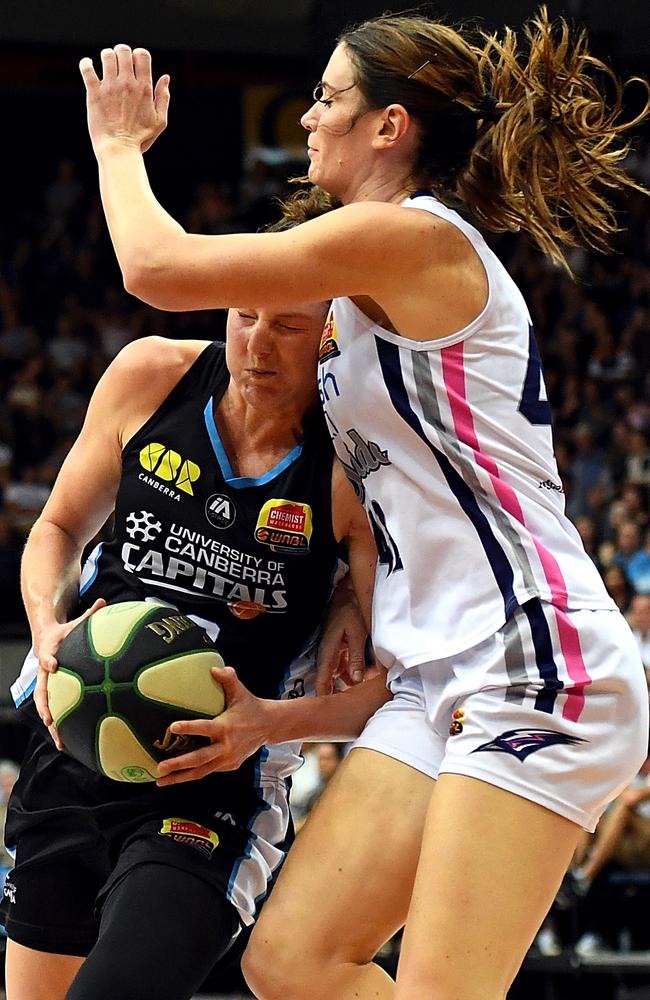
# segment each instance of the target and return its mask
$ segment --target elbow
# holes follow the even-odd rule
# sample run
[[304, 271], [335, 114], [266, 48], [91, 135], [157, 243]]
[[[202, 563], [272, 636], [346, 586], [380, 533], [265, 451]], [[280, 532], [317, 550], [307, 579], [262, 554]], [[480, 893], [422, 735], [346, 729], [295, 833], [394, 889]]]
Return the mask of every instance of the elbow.
[[124, 288], [130, 294], [148, 304], [160, 308], [165, 308], [160, 305], [158, 300], [164, 287], [164, 280], [161, 269], [143, 259], [138, 259], [121, 262], [121, 266]]
[[186, 291], [172, 266], [141, 258], [131, 263], [121, 265], [124, 287], [126, 291], [146, 304], [160, 310], [174, 312], [198, 308]]

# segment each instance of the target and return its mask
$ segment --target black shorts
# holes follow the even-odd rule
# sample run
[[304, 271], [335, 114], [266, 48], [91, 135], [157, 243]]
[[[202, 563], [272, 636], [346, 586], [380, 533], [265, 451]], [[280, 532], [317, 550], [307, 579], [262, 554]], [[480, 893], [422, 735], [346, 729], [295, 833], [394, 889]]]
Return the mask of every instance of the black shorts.
[[[95, 773], [54, 748], [47, 734], [34, 728], [21, 771], [9, 803], [6, 831], [6, 843], [16, 845], [16, 865], [8, 878], [0, 913], [9, 937], [31, 949], [86, 956], [96, 941], [102, 905], [114, 887], [136, 868], [147, 863], [168, 866], [196, 876], [232, 902], [242, 923], [251, 923], [240, 887], [233, 891], [237, 872], [258, 854], [255, 834], [250, 833], [251, 818], [263, 811], [255, 785], [246, 771], [166, 787], [120, 784]], [[254, 907], [260, 884], [268, 891], [293, 834], [290, 824], [282, 841], [272, 847], [273, 868], [261, 864], [250, 881]]]

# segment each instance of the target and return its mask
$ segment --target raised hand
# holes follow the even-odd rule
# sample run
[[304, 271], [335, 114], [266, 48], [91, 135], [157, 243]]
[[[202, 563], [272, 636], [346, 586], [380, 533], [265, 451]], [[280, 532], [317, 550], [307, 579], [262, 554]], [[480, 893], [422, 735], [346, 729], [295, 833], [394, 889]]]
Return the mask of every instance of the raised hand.
[[154, 88], [153, 84], [150, 52], [141, 48], [131, 49], [128, 45], [120, 44], [101, 51], [102, 79], [98, 77], [91, 58], [81, 59], [80, 68], [87, 95], [88, 126], [94, 150], [97, 154], [104, 143], [116, 142], [134, 146], [144, 153], [151, 146], [166, 127], [170, 96], [168, 75], [160, 76]]

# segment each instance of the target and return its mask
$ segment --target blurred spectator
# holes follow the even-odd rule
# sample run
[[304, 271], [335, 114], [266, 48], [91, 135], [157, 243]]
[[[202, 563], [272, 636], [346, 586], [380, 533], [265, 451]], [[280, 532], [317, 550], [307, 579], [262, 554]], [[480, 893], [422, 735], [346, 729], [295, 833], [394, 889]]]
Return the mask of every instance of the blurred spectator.
[[602, 573], [602, 566], [598, 552], [598, 538], [595, 524], [593, 519], [587, 516], [583, 515], [576, 518], [575, 524], [583, 544], [585, 550]]
[[[605, 570], [603, 579], [607, 590], [610, 596], [614, 601], [621, 612], [625, 614], [628, 612], [633, 594], [632, 588], [622, 568], [617, 565], [611, 565]], [[602, 554], [602, 546], [600, 551]]]
[[22, 549], [22, 533], [14, 530], [7, 516], [0, 512], [0, 581], [2, 585], [2, 600], [0, 604], [0, 624], [15, 624], [23, 620], [23, 610], [20, 589], [20, 564]]
[[626, 463], [626, 476], [629, 482], [635, 484], [646, 487], [650, 487], [650, 451], [647, 434], [640, 430], [634, 430], [630, 433]]
[[88, 355], [88, 346], [84, 341], [73, 329], [72, 323], [69, 315], [63, 313], [58, 319], [54, 338], [47, 344], [47, 356], [54, 370], [60, 372], [69, 372], [78, 368]]
[[629, 520], [624, 520], [619, 526], [616, 533], [616, 543], [615, 552], [613, 558], [613, 563], [622, 569], [628, 577], [628, 568], [630, 564], [641, 551], [641, 535], [639, 526], [635, 521]]
[[66, 218], [81, 199], [83, 192], [83, 188], [76, 176], [76, 167], [71, 159], [61, 159], [58, 164], [56, 178], [46, 187], [44, 199], [49, 217], [59, 219]]
[[205, 235], [215, 235], [240, 232], [241, 226], [235, 215], [235, 207], [232, 192], [228, 185], [206, 181], [199, 185], [196, 195], [196, 199], [189, 214], [187, 227], [190, 232]]
[[629, 617], [629, 622], [641, 654], [641, 658], [647, 671], [650, 671], [650, 594], [637, 594], [632, 600]]
[[599, 928], [604, 924], [602, 908], [595, 899], [592, 906], [592, 893], [598, 898], [597, 879], [612, 865], [625, 870], [641, 869], [650, 871], [650, 755], [633, 781], [609, 807], [601, 819], [593, 836], [584, 833], [574, 856], [574, 863], [567, 873], [556, 898], [556, 905], [560, 910], [579, 905], [583, 919], [583, 934], [575, 945], [576, 954], [584, 956], [598, 953], [607, 947]]
[[645, 537], [645, 546], [634, 554], [627, 564], [626, 570], [626, 574], [631, 584], [637, 593], [642, 594], [650, 594], [650, 530], [646, 530]]
[[589, 495], [595, 486], [608, 490], [610, 477], [603, 451], [595, 445], [593, 432], [591, 426], [585, 422], [576, 427], [573, 433], [573, 440], [575, 447], [575, 453], [571, 466], [571, 485], [567, 505], [567, 511], [573, 519], [589, 513]]
[[5, 489], [4, 502], [10, 523], [13, 528], [26, 534], [32, 526], [45, 504], [50, 494], [51, 485], [43, 481], [42, 472], [37, 465], [28, 465], [23, 468], [21, 479], [10, 481]]
[[18, 765], [13, 761], [6, 759], [0, 759], [0, 884], [3, 880], [1, 874], [3, 869], [7, 870], [13, 867], [13, 859], [6, 849], [4, 841], [4, 831], [8, 799], [19, 772]]
[[315, 758], [316, 766], [315, 780], [310, 792], [305, 796], [300, 806], [292, 800], [292, 810], [297, 830], [299, 829], [312, 809], [343, 758], [344, 744], [332, 742], [316, 743], [312, 751]]

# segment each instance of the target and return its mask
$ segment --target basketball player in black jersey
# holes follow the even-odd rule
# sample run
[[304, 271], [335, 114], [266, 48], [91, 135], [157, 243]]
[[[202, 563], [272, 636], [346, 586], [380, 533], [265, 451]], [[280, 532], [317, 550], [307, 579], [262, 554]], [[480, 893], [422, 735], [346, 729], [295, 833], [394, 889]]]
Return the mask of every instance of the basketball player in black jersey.
[[[23, 563], [23, 590], [35, 648], [14, 688], [20, 713], [32, 727], [31, 742], [9, 810], [6, 838], [17, 847], [17, 863], [5, 892], [8, 994], [11, 1000], [116, 1000], [120, 998], [179, 1000], [190, 998], [245, 925], [251, 923], [291, 840], [288, 789], [300, 745], [262, 746], [237, 770], [167, 787], [119, 784], [94, 773], [56, 749], [42, 722], [51, 725], [44, 685], [60, 642], [77, 622], [107, 601], [154, 598], [193, 616], [206, 627], [230, 665], [218, 674], [233, 699], [285, 699], [294, 707], [291, 738], [353, 737], [387, 695], [381, 676], [340, 695], [300, 700], [312, 683], [318, 632], [337, 571], [339, 544], [345, 541], [352, 579], [367, 614], [376, 554], [365, 516], [332, 452], [319, 410], [315, 381], [304, 376], [315, 369], [325, 307], [321, 304], [283, 310], [258, 308], [230, 310], [226, 345], [148, 338], [128, 346], [109, 367], [94, 393], [82, 431], [65, 462], [49, 500], [28, 541]], [[81, 553], [113, 512], [113, 537], [91, 551], [80, 574]], [[272, 712], [268, 740], [286, 737], [273, 731]], [[184, 820], [182, 837], [173, 823]]]

